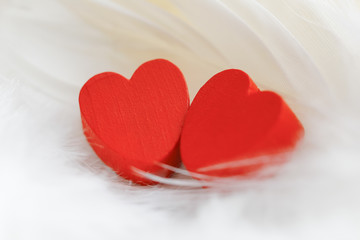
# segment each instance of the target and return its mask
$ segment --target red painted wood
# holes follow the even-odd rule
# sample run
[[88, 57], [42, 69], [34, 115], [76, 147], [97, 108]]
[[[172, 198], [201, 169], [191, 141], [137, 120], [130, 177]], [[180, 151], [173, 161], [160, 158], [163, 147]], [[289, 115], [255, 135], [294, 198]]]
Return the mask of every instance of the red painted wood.
[[[231, 69], [219, 73], [212, 77], [199, 91], [191, 105], [185, 119], [180, 145], [181, 157], [185, 166], [190, 172], [200, 174], [217, 177], [226, 177], [242, 175], [252, 175], [267, 166], [279, 160], [279, 153], [290, 152], [304, 132], [303, 127], [297, 118], [281, 97], [273, 92], [265, 91], [261, 92], [247, 74], [239, 70]], [[264, 158], [258, 158], [261, 156], [269, 156]]]
[[179, 146], [179, 140], [185, 114], [189, 106], [189, 97], [186, 83], [182, 74], [178, 68], [167, 60], [157, 59], [145, 63], [138, 68], [129, 80], [118, 74], [110, 72], [101, 73], [91, 78], [81, 89], [79, 99], [80, 108], [84, 131], [89, 143], [100, 158], [118, 174], [137, 183], [144, 184], [152, 184], [155, 183], [134, 173], [134, 167], [143, 171], [165, 177], [169, 176], [170, 172], [158, 165], [164, 163], [173, 166], [180, 165]]

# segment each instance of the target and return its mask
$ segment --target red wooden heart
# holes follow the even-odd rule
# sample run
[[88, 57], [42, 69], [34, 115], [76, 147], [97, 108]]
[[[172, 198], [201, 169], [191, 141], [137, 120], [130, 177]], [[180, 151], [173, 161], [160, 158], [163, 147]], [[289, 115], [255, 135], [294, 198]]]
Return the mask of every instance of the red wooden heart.
[[164, 169], [159, 165], [162, 163], [173, 166], [178, 166], [180, 162], [179, 149], [179, 140], [185, 114], [189, 106], [189, 97], [186, 83], [182, 74], [178, 68], [167, 60], [157, 59], [145, 63], [137, 69], [130, 80], [118, 74], [110, 72], [101, 73], [91, 78], [81, 89], [79, 99], [80, 108], [84, 131], [89, 143], [100, 158], [118, 174], [137, 183], [144, 184], [150, 184], [155, 183], [138, 174], [135, 169], [165, 177], [169, 175], [169, 171]]
[[[193, 101], [186, 116], [182, 133], [180, 147], [182, 160], [186, 168], [195, 175], [200, 174], [218, 177], [225, 177], [254, 174], [270, 164], [277, 162], [280, 158], [280, 153], [290, 152], [303, 134], [304, 130], [298, 119], [280, 96], [273, 92], [265, 91], [261, 92], [246, 73], [239, 70], [231, 69], [219, 73], [212, 77], [200, 90]], [[260, 156], [270, 156], [264, 158]]]

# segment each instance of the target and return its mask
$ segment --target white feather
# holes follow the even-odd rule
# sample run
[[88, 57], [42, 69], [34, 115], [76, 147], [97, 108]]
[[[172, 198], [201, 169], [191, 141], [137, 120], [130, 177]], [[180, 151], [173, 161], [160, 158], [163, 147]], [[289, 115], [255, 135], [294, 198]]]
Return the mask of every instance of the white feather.
[[[360, 125], [360, 80], [360, 2], [353, 0], [338, 1], [292, 0], [273, 1], [261, 0], [199, 0], [187, 1], [139, 0], [135, 1], [115, 0], [60, 0], [56, 1], [36, 0], [27, 1], [3, 0], [0, 4], [0, 171], [0, 239], [243, 239], [360, 239], [360, 190], [357, 184], [360, 180]], [[178, 169], [176, 179], [159, 179], [167, 184], [151, 187], [135, 186], [117, 176], [95, 156], [82, 133], [77, 99], [80, 86], [94, 74], [104, 71], [115, 71], [129, 77], [141, 62], [160, 57], [170, 59], [181, 68], [188, 82], [191, 98], [212, 75], [225, 68], [238, 68], [246, 71], [261, 88], [277, 91], [287, 100], [305, 125], [306, 135], [290, 163], [279, 169], [275, 177], [265, 179], [221, 181], [210, 188], [200, 188], [202, 184], [189, 178], [186, 170]]]

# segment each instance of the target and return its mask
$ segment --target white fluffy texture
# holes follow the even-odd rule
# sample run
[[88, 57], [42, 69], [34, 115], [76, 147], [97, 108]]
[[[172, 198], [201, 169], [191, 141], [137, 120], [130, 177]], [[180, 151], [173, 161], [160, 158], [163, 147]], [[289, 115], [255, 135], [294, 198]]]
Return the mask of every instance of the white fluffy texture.
[[[77, 0], [0, 0], [0, 204], [0, 239], [249, 239], [360, 239], [360, 105], [360, 5], [358, 1], [341, 0], [237, 0], [147, 0]], [[273, 179], [233, 182], [226, 188], [195, 188], [162, 185], [151, 187], [134, 186], [118, 177], [98, 160], [86, 142], [81, 129], [77, 98], [80, 87], [90, 76], [103, 71], [116, 71], [129, 77], [140, 63], [160, 57], [169, 59], [180, 67], [188, 82], [191, 98], [214, 73], [227, 68], [239, 68], [248, 72], [262, 89], [275, 90], [283, 96], [304, 123], [306, 135], [290, 162]]]

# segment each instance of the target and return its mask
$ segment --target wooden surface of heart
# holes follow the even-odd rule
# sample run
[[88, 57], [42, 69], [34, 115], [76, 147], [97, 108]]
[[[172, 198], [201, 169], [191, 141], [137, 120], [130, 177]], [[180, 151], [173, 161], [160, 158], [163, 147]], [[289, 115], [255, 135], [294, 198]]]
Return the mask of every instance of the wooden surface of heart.
[[219, 73], [212, 77], [200, 90], [193, 101], [186, 116], [180, 143], [181, 157], [186, 168], [195, 176], [199, 174], [215, 177], [226, 177], [252, 175], [265, 167], [283, 160], [284, 153], [290, 152], [304, 133], [303, 127], [295, 115], [281, 97], [274, 92], [260, 91], [248, 75], [240, 70], [230, 69]]
[[184, 118], [189, 106], [189, 98], [188, 91], [184, 77], [178, 68], [167, 60], [157, 59], [145, 63], [136, 70], [130, 80], [116, 73], [107, 72], [96, 75], [87, 82], [80, 91], [79, 100], [80, 108], [84, 131], [88, 141], [98, 156], [119, 175], [140, 184], [153, 184], [153, 182], [138, 174], [137, 169], [163, 177], [167, 177], [171, 172], [162, 168], [161, 164], [176, 166], [180, 165], [179, 140]]

